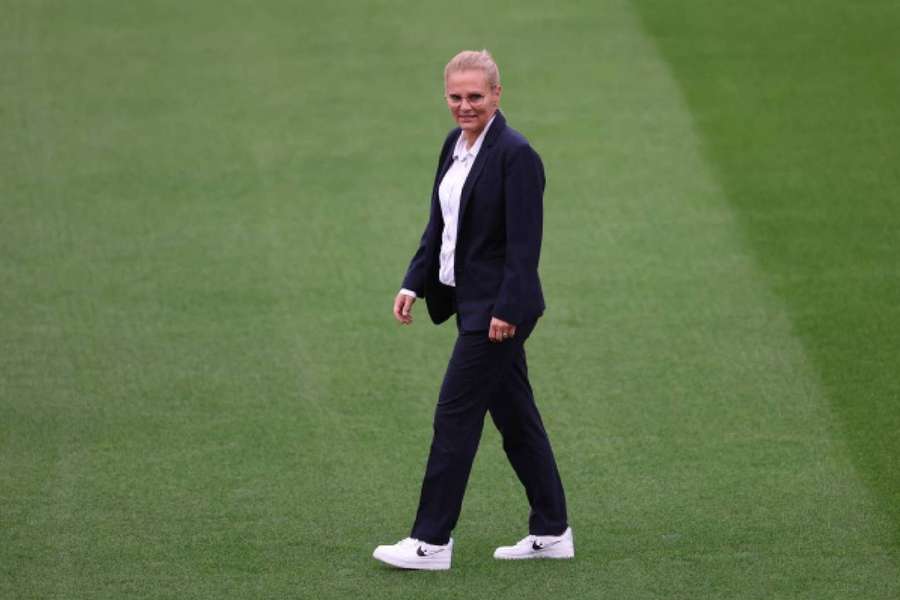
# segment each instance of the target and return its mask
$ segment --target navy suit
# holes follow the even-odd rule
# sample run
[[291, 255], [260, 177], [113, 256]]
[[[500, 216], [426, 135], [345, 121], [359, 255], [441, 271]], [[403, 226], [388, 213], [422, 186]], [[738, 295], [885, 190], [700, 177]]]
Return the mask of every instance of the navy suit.
[[[564, 492], [550, 444], [534, 400], [529, 380], [524, 345], [545, 307], [538, 272], [542, 227], [542, 199], [545, 181], [541, 160], [522, 135], [506, 125], [503, 115], [498, 111], [486, 134], [461, 192], [454, 264], [455, 288], [439, 282], [439, 254], [444, 223], [438, 193], [440, 183], [452, 163], [452, 151], [462, 131], [458, 128], [449, 133], [441, 150], [431, 198], [430, 218], [402, 285], [424, 298], [431, 318], [437, 325], [456, 313], [459, 333], [443, 382], [434, 416], [434, 433], [411, 537], [433, 544], [446, 544], [460, 514], [464, 492], [481, 435], [485, 413], [489, 412], [503, 439], [505, 453], [524, 487], [530, 505], [529, 532], [536, 535], [560, 535], [568, 527]], [[488, 330], [492, 316], [516, 325], [516, 336], [499, 343], [489, 341]]]

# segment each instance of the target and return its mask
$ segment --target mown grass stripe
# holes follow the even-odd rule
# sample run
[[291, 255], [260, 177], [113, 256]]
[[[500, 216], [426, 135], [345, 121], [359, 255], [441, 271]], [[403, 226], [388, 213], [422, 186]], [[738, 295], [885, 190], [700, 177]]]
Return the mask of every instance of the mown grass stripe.
[[900, 165], [900, 114], [896, 100], [900, 90], [896, 60], [900, 45], [895, 32], [900, 22], [900, 8], [896, 3], [866, 2], [853, 6], [833, 1], [780, 3], [777, 10], [761, 11], [755, 6], [693, 2], [677, 8], [670, 3], [640, 0], [635, 3], [677, 78], [695, 117], [711, 165], [728, 194], [742, 232], [766, 279], [790, 315], [792, 327], [810, 358], [856, 467], [892, 522], [894, 553], [900, 548], [900, 435], [900, 310], [896, 301], [900, 294], [898, 248]]

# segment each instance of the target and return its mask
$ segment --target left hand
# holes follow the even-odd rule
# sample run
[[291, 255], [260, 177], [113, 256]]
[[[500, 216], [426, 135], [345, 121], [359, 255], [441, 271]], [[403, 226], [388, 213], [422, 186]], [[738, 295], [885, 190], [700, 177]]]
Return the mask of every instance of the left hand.
[[489, 339], [493, 342], [502, 342], [515, 336], [516, 330], [516, 325], [504, 321], [495, 317], [492, 317], [489, 330]]

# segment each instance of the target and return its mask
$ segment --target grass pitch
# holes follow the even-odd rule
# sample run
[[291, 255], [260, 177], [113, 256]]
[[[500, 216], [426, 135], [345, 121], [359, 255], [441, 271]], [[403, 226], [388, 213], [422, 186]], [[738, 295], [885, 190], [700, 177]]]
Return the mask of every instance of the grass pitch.
[[[671, 3], [654, 0], [487, 5], [483, 3], [96, 2], [4, 2], [0, 53], [0, 442], [0, 597], [9, 598], [735, 598], [897, 598], [900, 560], [900, 328], [898, 252], [900, 135], [897, 8], [886, 2]], [[442, 64], [463, 47], [492, 49], [502, 69], [504, 111], [543, 156], [548, 177], [542, 271], [549, 308], [528, 345], [532, 377], [568, 493], [578, 556], [573, 562], [495, 563], [492, 548], [526, 534], [527, 502], [488, 425], [470, 483], [450, 573], [390, 572], [369, 558], [373, 547], [408, 535], [429, 441], [431, 413], [455, 332], [430, 326], [421, 305], [412, 329], [394, 325], [389, 308], [425, 218], [436, 150], [450, 124], [441, 97]]]

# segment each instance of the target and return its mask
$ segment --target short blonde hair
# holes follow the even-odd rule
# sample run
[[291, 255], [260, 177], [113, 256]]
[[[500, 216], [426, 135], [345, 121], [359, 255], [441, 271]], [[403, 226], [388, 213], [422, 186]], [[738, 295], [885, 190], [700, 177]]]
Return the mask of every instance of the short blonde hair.
[[468, 50], [460, 52], [451, 59], [447, 64], [445, 68], [444, 75], [445, 84], [450, 73], [469, 70], [480, 70], [484, 72], [488, 83], [492, 89], [496, 88], [500, 83], [500, 79], [499, 70], [492, 56], [488, 50], [484, 49], [480, 51], [474, 51]]

